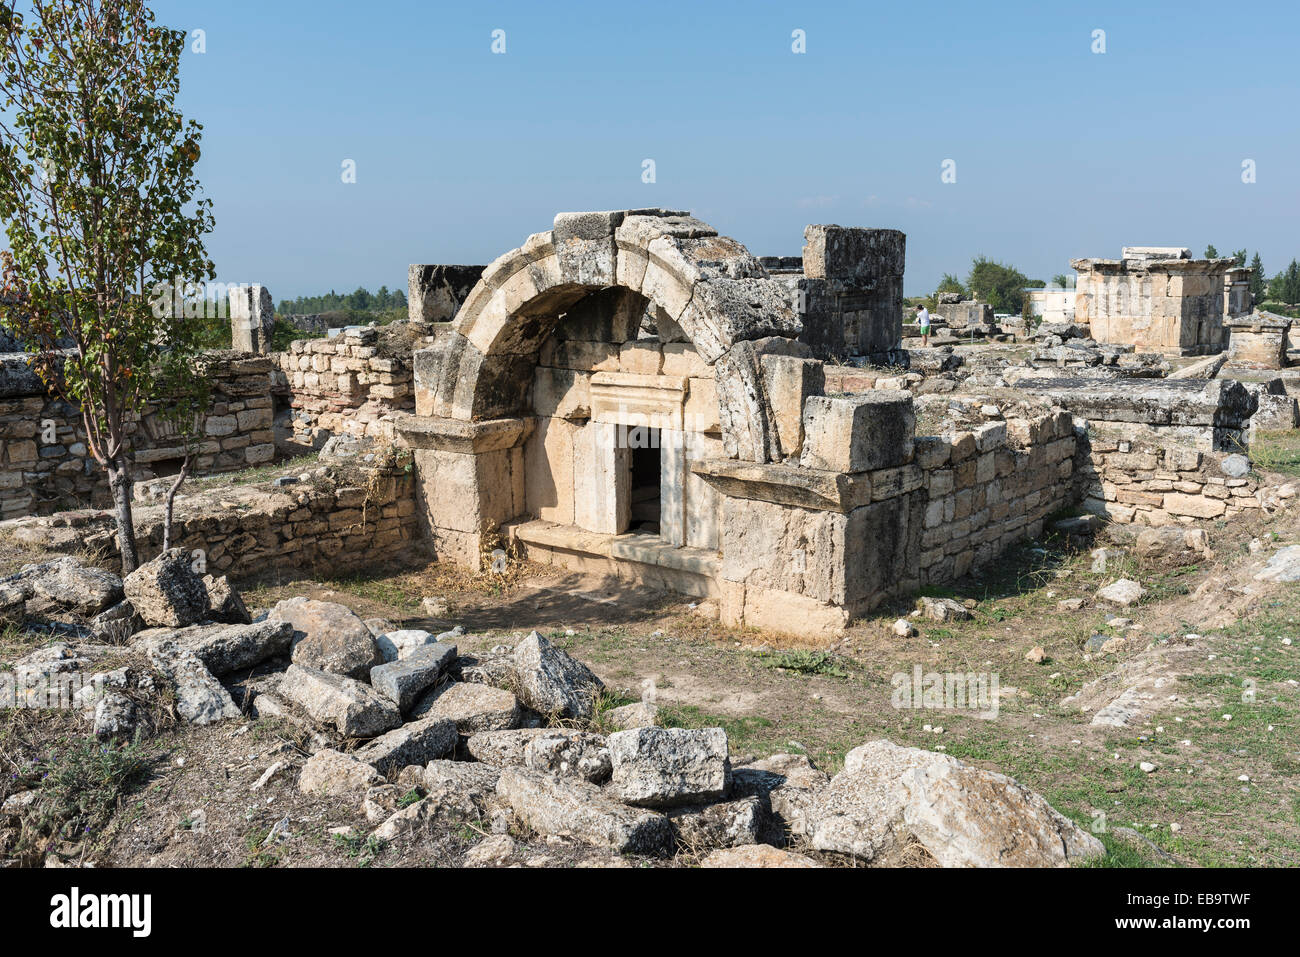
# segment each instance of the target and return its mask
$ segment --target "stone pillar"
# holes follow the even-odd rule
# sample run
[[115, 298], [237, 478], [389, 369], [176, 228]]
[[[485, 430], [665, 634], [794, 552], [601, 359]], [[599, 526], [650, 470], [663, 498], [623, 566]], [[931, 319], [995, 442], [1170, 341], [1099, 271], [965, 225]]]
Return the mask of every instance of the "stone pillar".
[[274, 307], [270, 291], [260, 284], [236, 286], [229, 291], [229, 309], [232, 332], [232, 350], [265, 354], [271, 351], [270, 342], [274, 318]]
[[843, 227], [836, 225], [809, 225], [805, 230], [803, 253], [804, 279], [799, 282], [804, 328], [803, 339], [819, 358], [864, 356], [886, 361], [889, 353], [900, 345], [902, 330], [903, 279], [905, 262], [905, 234], [898, 230]]

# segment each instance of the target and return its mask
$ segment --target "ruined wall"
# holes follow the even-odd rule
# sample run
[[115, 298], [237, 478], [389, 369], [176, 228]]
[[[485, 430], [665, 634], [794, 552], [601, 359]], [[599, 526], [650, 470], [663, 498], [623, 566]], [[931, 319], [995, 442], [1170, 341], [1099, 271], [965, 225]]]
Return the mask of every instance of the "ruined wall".
[[[0, 379], [0, 519], [108, 504], [106, 479], [87, 449], [79, 408], [49, 395], [38, 379], [27, 371], [25, 356], [15, 354], [4, 359], [6, 372]], [[205, 435], [193, 468], [196, 475], [235, 471], [271, 461], [274, 456], [270, 359], [241, 353], [221, 352], [208, 354], [206, 367], [212, 389], [212, 402]], [[147, 410], [142, 419], [129, 425], [135, 466], [134, 478], [141, 481], [178, 471], [185, 453], [172, 427]]]
[[882, 362], [889, 361], [902, 336], [903, 284], [906, 239], [902, 231], [811, 224], [806, 228], [802, 259], [803, 277], [785, 279], [805, 326], [800, 340], [808, 345], [816, 357], [825, 359], [861, 356]]
[[304, 449], [319, 449], [331, 435], [342, 434], [360, 437], [391, 437], [391, 416], [394, 411], [414, 409], [411, 356], [410, 349], [381, 349], [379, 330], [372, 328], [348, 330], [332, 338], [292, 341], [289, 351], [275, 355], [283, 379], [280, 387], [291, 409], [285, 444]]
[[[209, 572], [243, 578], [299, 570], [325, 570], [332, 574], [389, 560], [423, 549], [412, 479], [399, 469], [349, 475], [337, 482], [326, 479], [277, 487], [269, 483], [208, 489], [193, 486], [177, 500], [173, 544], [190, 551], [201, 550]], [[61, 523], [76, 526], [77, 543], [113, 556], [117, 553], [116, 532], [105, 512], [61, 514]], [[154, 555], [162, 546], [162, 506], [136, 506], [137, 537], [144, 555]], [[6, 522], [2, 529], [34, 543], [58, 530], [49, 518], [33, 517]]]
[[1084, 508], [1114, 522], [1150, 525], [1189, 524], [1197, 520], [1228, 519], [1246, 514], [1258, 514], [1266, 499], [1265, 487], [1249, 470], [1249, 463], [1243, 455], [1223, 452], [1204, 452], [1173, 446], [1165, 447], [1150, 441], [1132, 441], [1098, 437], [1090, 439], [1080, 452], [1079, 473]]

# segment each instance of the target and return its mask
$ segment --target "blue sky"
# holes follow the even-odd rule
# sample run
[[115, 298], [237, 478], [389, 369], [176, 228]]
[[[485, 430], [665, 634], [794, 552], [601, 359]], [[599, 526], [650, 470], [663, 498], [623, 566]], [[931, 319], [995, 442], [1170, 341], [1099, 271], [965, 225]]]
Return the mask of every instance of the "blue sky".
[[[1044, 3], [657, 2], [449, 3], [402, 0], [158, 0], [161, 22], [204, 33], [206, 52], [185, 54], [181, 105], [206, 127], [200, 172], [218, 223], [209, 244], [221, 281], [264, 282], [277, 297], [402, 285], [411, 262], [484, 263], [550, 225], [556, 211], [654, 206], [688, 208], [759, 255], [798, 255], [807, 222], [901, 228], [908, 234], [906, 289], [909, 296], [931, 291], [945, 270], [963, 275], [977, 253], [1008, 261], [1037, 279], [1067, 271], [1071, 256], [1116, 256], [1124, 244], [1259, 249], [1270, 275], [1300, 254], [1300, 83], [1294, 44], [1300, 32], [1300, 3], [1258, 2], [1238, 8], [1210, 2]], [[655, 160], [656, 183], [642, 183], [642, 160]], [[490, 52], [495, 29], [505, 30], [506, 54]], [[342, 162], [356, 161], [356, 183], [341, 182]], [[1242, 162], [1255, 160], [1257, 182], [1242, 183]], [[806, 54], [791, 52], [795, 29], [806, 32]], [[946, 159], [956, 161], [956, 183], [940, 182]], [[1092, 53], [1093, 30], [1105, 30], [1105, 54]]]

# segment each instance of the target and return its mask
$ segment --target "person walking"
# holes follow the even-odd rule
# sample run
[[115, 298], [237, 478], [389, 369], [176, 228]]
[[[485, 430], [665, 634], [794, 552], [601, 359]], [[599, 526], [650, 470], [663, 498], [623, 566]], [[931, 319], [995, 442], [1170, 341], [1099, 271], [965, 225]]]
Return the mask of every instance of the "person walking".
[[918, 323], [923, 341], [923, 347], [928, 347], [928, 341], [931, 325], [931, 319], [927, 309], [921, 304], [916, 305]]

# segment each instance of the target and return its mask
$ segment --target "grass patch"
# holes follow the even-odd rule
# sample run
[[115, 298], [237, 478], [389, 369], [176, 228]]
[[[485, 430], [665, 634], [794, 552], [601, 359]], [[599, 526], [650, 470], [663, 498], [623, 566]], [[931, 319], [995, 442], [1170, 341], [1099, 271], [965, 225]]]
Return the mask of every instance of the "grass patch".
[[762, 667], [810, 675], [824, 675], [842, 678], [847, 678], [851, 675], [839, 662], [836, 656], [828, 652], [803, 649], [774, 652], [761, 652], [756, 655], [758, 662]]

